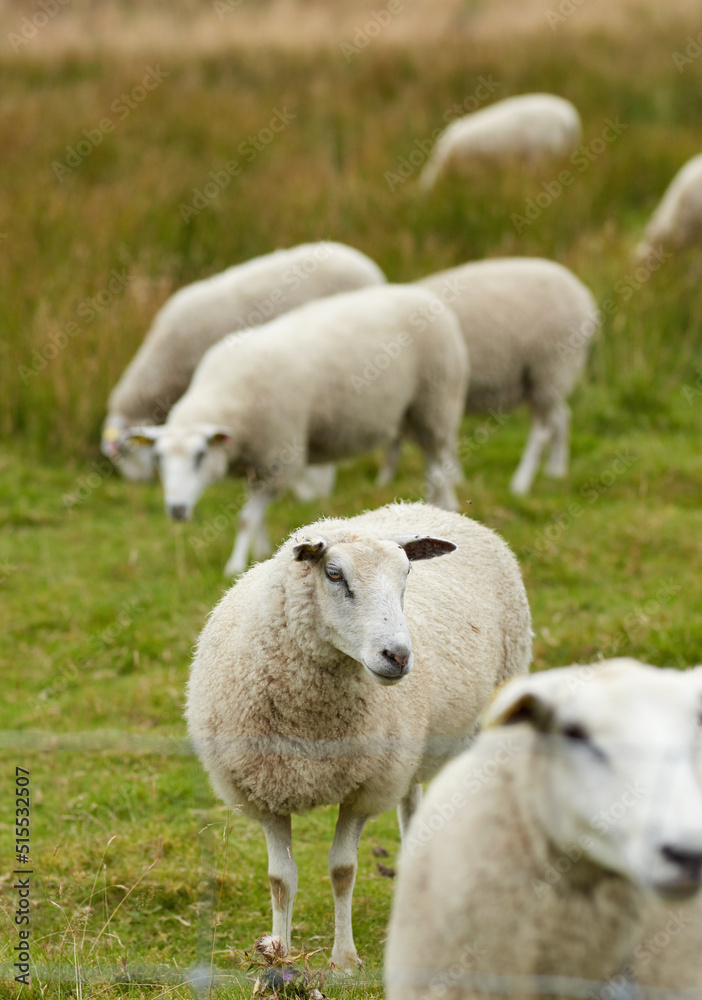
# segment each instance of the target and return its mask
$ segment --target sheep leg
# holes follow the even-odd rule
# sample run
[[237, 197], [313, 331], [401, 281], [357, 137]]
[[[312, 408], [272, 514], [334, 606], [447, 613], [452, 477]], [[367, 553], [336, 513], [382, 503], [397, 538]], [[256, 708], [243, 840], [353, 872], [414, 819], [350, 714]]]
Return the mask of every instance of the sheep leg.
[[242, 508], [239, 519], [238, 530], [233, 550], [224, 570], [225, 576], [235, 576], [241, 573], [247, 568], [249, 553], [253, 542], [257, 547], [256, 553], [260, 558], [261, 550], [261, 539], [264, 539], [264, 547], [268, 550], [262, 554], [268, 554], [270, 548], [264, 526], [265, 513], [272, 497], [268, 491], [262, 491], [250, 496]]
[[552, 429], [552, 441], [549, 456], [544, 470], [547, 475], [557, 478], [565, 477], [567, 473], [569, 456], [569, 442], [570, 410], [566, 403], [560, 403], [552, 412], [549, 417], [549, 423]]
[[513, 493], [523, 496], [529, 492], [538, 468], [542, 452], [549, 441], [552, 433], [550, 428], [541, 418], [534, 415], [528, 439], [518, 467], [511, 481], [510, 488]]
[[306, 502], [316, 499], [329, 497], [333, 493], [336, 477], [336, 468], [334, 464], [324, 464], [306, 467], [292, 485], [292, 490], [299, 501]]
[[459, 510], [459, 505], [453, 484], [459, 481], [458, 474], [459, 465], [454, 455], [447, 449], [438, 456], [427, 456], [426, 491], [426, 502], [447, 510]]
[[397, 810], [401, 839], [403, 843], [406, 837], [408, 827], [411, 819], [421, 802], [422, 796], [422, 785], [418, 783], [411, 786], [409, 790], [398, 805]]
[[298, 874], [292, 851], [291, 828], [291, 816], [271, 815], [261, 821], [266, 839], [268, 851], [268, 873], [271, 891], [273, 917], [272, 928], [272, 935], [281, 939], [286, 952], [290, 952], [293, 904], [298, 884]]
[[389, 447], [386, 452], [384, 461], [378, 473], [376, 484], [377, 487], [384, 487], [394, 480], [397, 472], [402, 446], [402, 438], [397, 438]]
[[347, 972], [352, 970], [361, 964], [354, 945], [352, 929], [352, 898], [357, 869], [357, 854], [360, 837], [367, 817], [353, 814], [343, 803], [340, 807], [333, 843], [329, 855], [329, 872], [334, 896], [335, 914], [335, 934], [331, 962], [337, 967]]

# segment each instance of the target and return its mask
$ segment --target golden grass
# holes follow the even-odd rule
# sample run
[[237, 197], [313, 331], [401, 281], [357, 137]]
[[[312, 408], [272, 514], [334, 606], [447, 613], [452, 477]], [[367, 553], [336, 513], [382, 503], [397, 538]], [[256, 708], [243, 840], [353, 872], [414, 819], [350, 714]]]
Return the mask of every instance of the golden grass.
[[[126, 3], [122, 0], [43, 0], [58, 12], [46, 22], [37, 1], [22, 3], [0, 0], [0, 54], [33, 59], [49, 59], [105, 53], [136, 56], [148, 54], [210, 56], [238, 48], [263, 46], [305, 51], [349, 42], [373, 20], [374, 12], [384, 12], [390, 1], [396, 11], [373, 39], [374, 44], [388, 45], [431, 44], [446, 38], [489, 49], [539, 36], [552, 38], [554, 34], [595, 35], [612, 38], [624, 45], [635, 43], [642, 32], [679, 23], [682, 34], [699, 30], [699, 8], [695, 0], [481, 0], [337, 0], [179, 0], [173, 3]], [[38, 13], [40, 27], [26, 44], [16, 39]]]

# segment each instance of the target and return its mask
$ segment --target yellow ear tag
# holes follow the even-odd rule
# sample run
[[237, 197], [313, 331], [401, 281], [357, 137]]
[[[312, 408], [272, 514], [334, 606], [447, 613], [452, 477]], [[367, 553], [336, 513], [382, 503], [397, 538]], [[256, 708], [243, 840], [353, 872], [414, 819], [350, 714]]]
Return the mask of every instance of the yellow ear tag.
[[111, 427], [107, 427], [103, 432], [102, 439], [106, 442], [113, 442], [117, 440], [122, 436], [120, 430], [113, 426]]

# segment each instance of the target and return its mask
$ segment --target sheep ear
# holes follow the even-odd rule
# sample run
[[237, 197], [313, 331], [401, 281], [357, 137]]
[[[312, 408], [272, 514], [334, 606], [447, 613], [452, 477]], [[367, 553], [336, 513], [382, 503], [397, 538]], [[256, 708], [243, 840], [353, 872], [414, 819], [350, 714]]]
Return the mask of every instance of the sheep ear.
[[318, 538], [306, 538], [296, 543], [293, 547], [293, 558], [297, 561], [306, 561], [313, 564], [319, 561], [327, 548], [327, 544], [325, 540]]
[[128, 447], [152, 447], [163, 429], [159, 427], [136, 427], [130, 428], [124, 432], [124, 436], [122, 440], [122, 444]]
[[401, 536], [391, 539], [403, 548], [410, 562], [434, 558], [451, 552], [456, 549], [456, 545], [448, 540], [428, 536], [413, 535], [409, 536]]
[[530, 678], [518, 678], [505, 684], [496, 693], [492, 701], [483, 712], [482, 723], [484, 728], [509, 725], [525, 722], [538, 732], [546, 732], [551, 729], [554, 715], [553, 705], [528, 687]]
[[233, 433], [231, 429], [226, 427], [212, 426], [205, 431], [205, 437], [208, 445], [222, 445], [231, 442], [233, 438]]

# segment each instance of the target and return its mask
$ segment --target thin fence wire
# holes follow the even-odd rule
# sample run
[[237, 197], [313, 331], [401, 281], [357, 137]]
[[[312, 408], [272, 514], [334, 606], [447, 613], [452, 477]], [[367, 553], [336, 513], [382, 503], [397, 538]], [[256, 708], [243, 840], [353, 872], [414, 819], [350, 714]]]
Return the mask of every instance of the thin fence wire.
[[[180, 969], [162, 964], [134, 963], [128, 969], [96, 959], [90, 965], [80, 962], [80, 983], [87, 986], [108, 983], [190, 989], [196, 997], [228, 987], [244, 989], [253, 985], [246, 972], [217, 968], [217, 920], [222, 877], [226, 868], [226, 850], [223, 870], [217, 870], [217, 834], [227, 835], [228, 823], [212, 816], [213, 801], [204, 772], [201, 784], [196, 783], [195, 806], [198, 816], [198, 861], [196, 877], [201, 888], [200, 903], [194, 931], [196, 959], [191, 969]], [[488, 1000], [509, 997], [536, 1000], [702, 1000], [702, 986], [681, 990], [662, 987], [641, 987], [618, 975], [607, 981], [542, 974], [531, 976], [465, 970], [446, 979], [447, 969], [412, 969], [399, 978], [400, 987], [424, 988], [438, 999], [449, 990], [464, 990], [467, 996]], [[152, 755], [193, 759], [197, 752], [190, 738], [108, 729], [61, 733], [0, 729], [0, 752], [76, 753]], [[338, 758], [363, 752], [382, 754], [391, 748], [394, 753], [412, 749], [414, 745], [379, 739], [304, 740], [270, 737], [236, 739], [241, 749], [255, 754], [274, 753], [286, 756]], [[76, 970], [64, 960], [60, 963], [32, 963], [32, 976], [43, 982], [76, 984]], [[372, 990], [383, 987], [383, 973], [360, 970], [350, 977], [336, 975], [333, 985]], [[438, 739], [430, 750], [439, 756], [456, 750], [455, 741]], [[13, 980], [12, 961], [0, 961], [0, 979]], [[542, 749], [551, 752], [547, 740]]]

